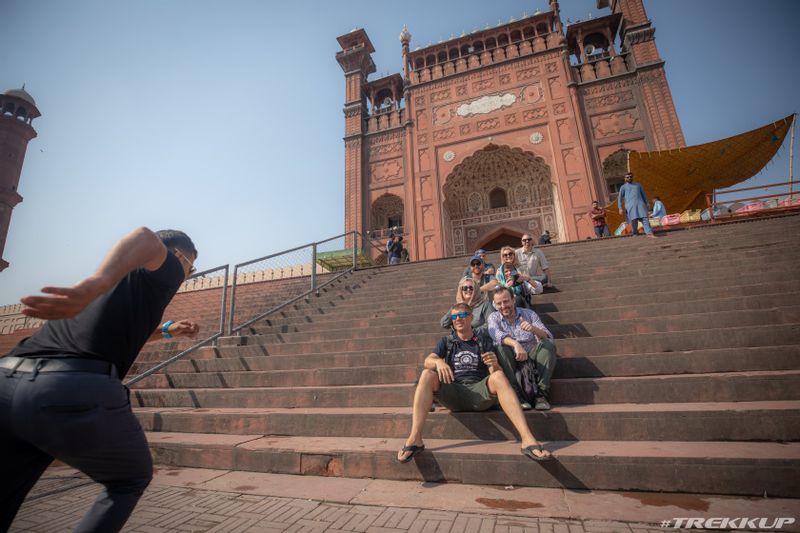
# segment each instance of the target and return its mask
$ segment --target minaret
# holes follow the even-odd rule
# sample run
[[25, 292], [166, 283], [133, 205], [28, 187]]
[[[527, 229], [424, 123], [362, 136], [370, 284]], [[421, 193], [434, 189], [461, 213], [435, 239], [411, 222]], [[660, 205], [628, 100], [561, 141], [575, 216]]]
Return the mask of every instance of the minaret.
[[660, 102], [658, 107], [648, 106], [649, 119], [653, 127], [655, 149], [662, 150], [685, 147], [685, 141], [664, 70], [664, 61], [659, 54], [655, 38], [655, 28], [647, 16], [643, 0], [597, 0], [598, 9], [609, 7], [613, 13], [622, 15], [619, 31], [622, 46], [621, 52], [631, 52], [632, 62], [636, 69], [644, 97], [647, 102]]
[[[366, 231], [364, 216], [365, 191], [363, 161], [363, 143], [365, 110], [364, 86], [370, 73], [374, 73], [376, 68], [371, 56], [375, 50], [364, 29], [356, 29], [337, 38], [342, 50], [336, 53], [336, 58], [345, 74], [345, 102], [343, 111], [345, 116], [345, 232], [356, 230], [362, 232]], [[348, 247], [352, 244], [348, 241]]]
[[32, 120], [41, 116], [33, 98], [23, 88], [9, 90], [0, 95], [0, 252], [0, 272], [10, 265], [2, 258], [10, 223], [13, 208], [23, 200], [17, 191], [28, 142], [36, 137], [37, 133], [32, 126]]

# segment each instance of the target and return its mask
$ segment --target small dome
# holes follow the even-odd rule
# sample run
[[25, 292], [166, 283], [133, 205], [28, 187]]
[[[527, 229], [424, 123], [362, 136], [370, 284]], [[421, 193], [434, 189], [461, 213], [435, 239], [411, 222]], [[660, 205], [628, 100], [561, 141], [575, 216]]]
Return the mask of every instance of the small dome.
[[4, 92], [3, 94], [7, 96], [11, 96], [19, 98], [24, 100], [31, 104], [31, 105], [36, 106], [35, 101], [31, 95], [24, 90], [25, 89], [19, 88], [21, 89], [11, 89]]
[[410, 41], [412, 36], [405, 25], [404, 25], [403, 29], [400, 33], [399, 38], [401, 42], [408, 42]]

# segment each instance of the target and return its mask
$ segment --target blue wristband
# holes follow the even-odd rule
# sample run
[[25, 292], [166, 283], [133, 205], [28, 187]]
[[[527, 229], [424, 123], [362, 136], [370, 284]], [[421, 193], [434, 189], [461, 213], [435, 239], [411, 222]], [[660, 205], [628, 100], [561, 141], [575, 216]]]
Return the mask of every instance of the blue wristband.
[[168, 332], [169, 327], [175, 322], [171, 320], [169, 320], [162, 325], [161, 330], [163, 338], [168, 339], [169, 339], [174, 337]]

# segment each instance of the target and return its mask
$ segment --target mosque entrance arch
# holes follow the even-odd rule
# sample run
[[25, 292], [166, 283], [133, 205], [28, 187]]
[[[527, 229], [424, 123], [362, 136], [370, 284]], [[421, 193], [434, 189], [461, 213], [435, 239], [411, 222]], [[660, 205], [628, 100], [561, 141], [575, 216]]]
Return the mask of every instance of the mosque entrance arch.
[[478, 248], [495, 249], [507, 244], [519, 247], [521, 234], [530, 233], [536, 237], [546, 229], [553, 233], [558, 231], [555, 210], [550, 168], [543, 159], [530, 152], [502, 145], [489, 144], [468, 157], [447, 176], [443, 188], [445, 224], [449, 226], [451, 241], [447, 245], [451, 252], [456, 255], [470, 253]]

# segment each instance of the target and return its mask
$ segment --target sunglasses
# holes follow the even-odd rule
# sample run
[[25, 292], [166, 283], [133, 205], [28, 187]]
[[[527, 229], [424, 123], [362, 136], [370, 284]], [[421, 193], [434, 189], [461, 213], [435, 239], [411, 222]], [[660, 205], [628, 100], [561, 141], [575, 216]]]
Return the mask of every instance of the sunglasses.
[[475, 289], [471, 286], [465, 286], [461, 288], [462, 291], [467, 292], [473, 292], [474, 290]]
[[534, 239], [530, 238], [524, 238], [523, 237], [522, 242], [530, 242]]
[[453, 320], [454, 321], [459, 318], [464, 319], [469, 316], [471, 315], [471, 313], [464, 311], [460, 311], [462, 312], [455, 313], [450, 315], [452, 321]]
[[502, 257], [512, 257], [516, 254], [512, 253], [504, 253], [503, 252]]
[[190, 276], [196, 272], [196, 268], [193, 264], [181, 251], [176, 248], [174, 251], [175, 254], [178, 259], [187, 262], [189, 266], [189, 270], [188, 271]]
[[476, 267], [482, 266], [482, 263], [476, 262], [474, 262], [469, 265], [472, 267]]

